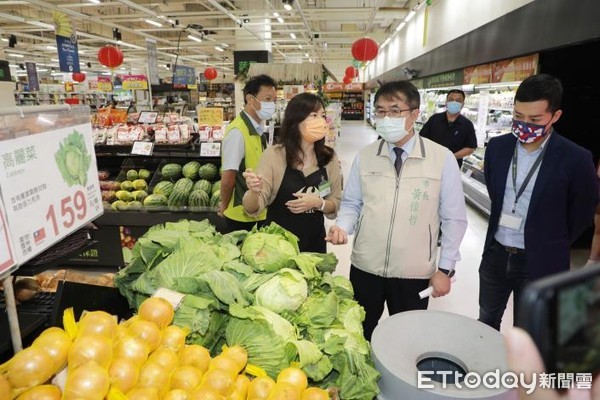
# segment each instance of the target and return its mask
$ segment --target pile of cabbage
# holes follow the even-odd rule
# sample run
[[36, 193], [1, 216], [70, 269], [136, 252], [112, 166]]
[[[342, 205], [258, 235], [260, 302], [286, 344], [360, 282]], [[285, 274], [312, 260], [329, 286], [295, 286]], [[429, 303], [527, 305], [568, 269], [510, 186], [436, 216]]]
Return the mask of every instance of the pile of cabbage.
[[377, 381], [380, 377], [370, 358], [370, 344], [364, 337], [362, 329], [364, 310], [353, 298], [353, 288], [347, 278], [332, 274], [337, 264], [335, 254], [299, 253], [296, 236], [274, 223], [263, 228], [220, 235], [208, 221], [183, 220], [153, 227], [134, 245], [131, 262], [116, 275], [115, 284], [135, 309], [159, 288], [166, 288], [185, 295], [176, 311], [173, 324], [191, 328], [188, 342], [202, 345], [216, 355], [224, 344], [243, 346], [249, 353], [249, 363], [262, 367], [271, 377], [294, 362], [301, 367], [314, 385], [324, 388], [338, 387], [341, 399], [373, 399], [378, 393]]

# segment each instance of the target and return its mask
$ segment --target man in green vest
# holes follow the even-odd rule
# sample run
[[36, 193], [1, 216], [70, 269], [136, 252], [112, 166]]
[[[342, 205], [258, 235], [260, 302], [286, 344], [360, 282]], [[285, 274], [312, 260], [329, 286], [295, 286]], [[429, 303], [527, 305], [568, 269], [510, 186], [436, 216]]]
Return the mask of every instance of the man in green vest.
[[220, 192], [221, 196], [219, 215], [225, 217], [227, 232], [238, 230], [251, 230], [254, 225], [265, 220], [266, 216], [266, 210], [254, 218], [245, 213], [242, 203], [242, 198], [247, 189], [242, 173], [248, 168], [255, 169], [266, 145], [266, 135], [263, 135], [264, 128], [262, 122], [271, 118], [276, 110], [276, 82], [270, 77], [266, 75], [259, 75], [250, 79], [246, 84], [243, 91], [245, 106], [238, 116], [227, 126], [223, 141], [221, 164], [222, 171]]

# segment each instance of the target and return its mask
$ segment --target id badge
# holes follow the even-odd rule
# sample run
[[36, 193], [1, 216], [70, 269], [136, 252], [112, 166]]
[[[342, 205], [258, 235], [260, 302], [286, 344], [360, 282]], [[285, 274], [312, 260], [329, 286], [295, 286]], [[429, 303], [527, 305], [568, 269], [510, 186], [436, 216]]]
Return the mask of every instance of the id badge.
[[331, 192], [331, 183], [328, 181], [322, 181], [318, 188], [320, 197], [323, 198], [330, 194]]
[[518, 216], [510, 214], [502, 213], [500, 218], [499, 225], [503, 227], [515, 230], [519, 230], [522, 224], [522, 218]]

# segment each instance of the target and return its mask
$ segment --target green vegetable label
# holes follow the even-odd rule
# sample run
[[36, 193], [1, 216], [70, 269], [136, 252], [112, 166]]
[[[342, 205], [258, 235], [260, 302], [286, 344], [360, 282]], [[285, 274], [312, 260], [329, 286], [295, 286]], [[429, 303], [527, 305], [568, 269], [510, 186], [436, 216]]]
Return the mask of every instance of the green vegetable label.
[[69, 187], [76, 185], [80, 185], [85, 186], [88, 178], [88, 173], [91, 163], [92, 156], [87, 152], [84, 136], [75, 130], [62, 141], [58, 150], [55, 154], [55, 160], [63, 178]]

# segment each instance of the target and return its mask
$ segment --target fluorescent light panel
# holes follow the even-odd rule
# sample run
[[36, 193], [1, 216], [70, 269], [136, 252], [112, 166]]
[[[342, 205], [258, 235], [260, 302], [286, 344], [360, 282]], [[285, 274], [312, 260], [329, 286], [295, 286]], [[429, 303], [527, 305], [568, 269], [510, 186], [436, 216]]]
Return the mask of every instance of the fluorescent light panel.
[[296, 37], [295, 33], [290, 33], [290, 37], [293, 39], [296, 39]]
[[188, 39], [201, 43], [199, 42], [202, 42], [202, 39], [197, 37], [193, 35], [187, 35]]
[[150, 19], [145, 19], [145, 22], [149, 24], [153, 25], [157, 27], [162, 27], [162, 23], [161, 25], [160, 23]]
[[224, 52], [224, 49], [218, 46], [213, 47], [215, 48], [215, 50], [222, 52]]

